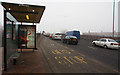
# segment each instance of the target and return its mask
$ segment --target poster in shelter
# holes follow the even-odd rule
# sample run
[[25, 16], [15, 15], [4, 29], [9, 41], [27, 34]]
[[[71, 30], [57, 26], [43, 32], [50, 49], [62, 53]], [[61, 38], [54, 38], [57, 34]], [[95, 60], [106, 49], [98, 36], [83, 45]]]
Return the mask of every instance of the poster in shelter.
[[36, 39], [35, 41], [36, 35], [36, 26], [34, 25], [35, 26], [31, 25], [20, 25], [19, 28], [19, 48], [25, 48], [23, 49], [28, 48], [35, 48], [35, 43]]

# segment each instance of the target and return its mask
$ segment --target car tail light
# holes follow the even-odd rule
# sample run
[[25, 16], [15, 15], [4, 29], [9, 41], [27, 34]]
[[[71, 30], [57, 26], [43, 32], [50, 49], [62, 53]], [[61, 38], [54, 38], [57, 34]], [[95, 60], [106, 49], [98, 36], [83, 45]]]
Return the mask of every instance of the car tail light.
[[111, 45], [114, 45], [112, 42]]
[[57, 37], [56, 35], [55, 37]]
[[70, 38], [69, 40], [71, 40]]
[[120, 47], [120, 42], [119, 45]]

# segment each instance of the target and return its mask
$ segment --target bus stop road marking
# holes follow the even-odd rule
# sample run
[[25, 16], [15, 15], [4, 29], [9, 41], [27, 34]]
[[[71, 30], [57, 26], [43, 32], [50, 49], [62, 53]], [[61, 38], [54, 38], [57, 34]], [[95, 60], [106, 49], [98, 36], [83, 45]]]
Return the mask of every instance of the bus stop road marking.
[[56, 59], [57, 61], [57, 57], [53, 57]]
[[73, 64], [70, 60], [65, 57], [63, 58], [66, 59], [69, 63]]
[[58, 62], [59, 64], [63, 64], [59, 61]]
[[88, 63], [85, 61], [84, 62], [84, 58], [80, 58], [76, 56], [74, 56], [74, 58], [86, 64]]
[[71, 57], [69, 57], [70, 59], [76, 63], [80, 63], [78, 62]]

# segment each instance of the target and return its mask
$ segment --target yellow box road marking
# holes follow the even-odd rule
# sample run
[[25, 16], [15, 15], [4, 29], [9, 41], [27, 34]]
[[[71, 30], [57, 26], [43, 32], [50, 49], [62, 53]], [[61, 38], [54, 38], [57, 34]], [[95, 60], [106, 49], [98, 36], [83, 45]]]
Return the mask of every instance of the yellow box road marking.
[[[59, 59], [57, 57], [53, 57], [58, 61], [58, 63], [62, 64], [62, 62], [57, 60]], [[59, 58], [61, 58], [60, 56]]]
[[58, 63], [62, 64], [60, 61]]
[[66, 53], [67, 54], [71, 54], [71, 51], [65, 50], [53, 50], [52, 53], [55, 54], [62, 54]]
[[53, 57], [56, 59], [57, 61], [57, 57]]
[[82, 62], [82, 59], [81, 59], [76, 56], [74, 56], [75, 60], [76, 58], [77, 60]]
[[59, 51], [57, 50], [53, 51], [57, 54], [63, 54]]
[[68, 62], [64, 61], [65, 64], [68, 64], [66, 63]]
[[69, 57], [71, 60], [77, 63], [80, 63], [78, 62], [71, 57]]
[[63, 58], [65, 59], [72, 64], [73, 64], [70, 60], [65, 57]]
[[59, 58], [61, 58], [60, 56]]
[[64, 50], [60, 50], [61, 53], [65, 53]]
[[67, 50], [60, 50], [64, 53], [71, 54], [71, 52]]
[[52, 52], [53, 54], [57, 54], [53, 51]]
[[[63, 57], [56, 57], [55, 55], [54, 59], [60, 64], [67, 64], [67, 63], [74, 64], [74, 63], [84, 63], [87, 64], [87, 62], [84, 59], [83, 57], [80, 57], [80, 56], [72, 56], [72, 57], [69, 57], [68, 58], [64, 56]], [[73, 63], [73, 62], [75, 62]], [[64, 59], [63, 58], [64, 58]], [[68, 59], [69, 58], [69, 59]], [[67, 61], [68, 61], [68, 62]]]
[[74, 58], [86, 64], [88, 63], [84, 61], [84, 58], [81, 59], [76, 56], [74, 56]]

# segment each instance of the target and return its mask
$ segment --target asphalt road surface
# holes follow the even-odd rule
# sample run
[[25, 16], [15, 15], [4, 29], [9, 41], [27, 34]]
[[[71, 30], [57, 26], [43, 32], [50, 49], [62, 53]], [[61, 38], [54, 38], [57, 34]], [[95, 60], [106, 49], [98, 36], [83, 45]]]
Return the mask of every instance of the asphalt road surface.
[[71, 45], [65, 44], [58, 40], [52, 40], [47, 37], [41, 36], [39, 39], [40, 43], [40, 47], [50, 67], [54, 73], [114, 73], [118, 72], [117, 68], [118, 66], [118, 57], [117, 53], [118, 54], [117, 50], [114, 50], [104, 49], [100, 47], [96, 47], [91, 45], [91, 42], [90, 42], [86, 40], [81, 39], [78, 44], [79, 45]]
[[106, 49], [102, 47], [94, 46], [93, 46], [91, 41], [82, 39], [80, 39], [78, 45], [74, 45], [68, 44], [70, 45], [63, 43], [61, 42], [63, 41], [58, 40], [54, 40], [55, 42], [60, 43], [60, 44], [72, 49], [74, 49], [74, 50], [79, 52], [83, 54], [88, 57], [90, 57], [104, 64], [113, 68], [114, 69], [118, 70], [118, 50], [116, 49]]

